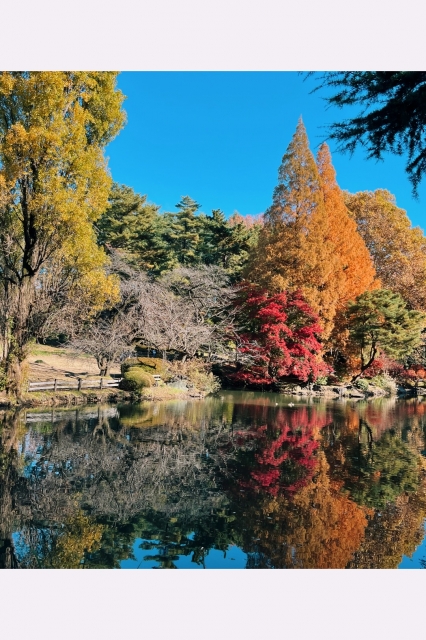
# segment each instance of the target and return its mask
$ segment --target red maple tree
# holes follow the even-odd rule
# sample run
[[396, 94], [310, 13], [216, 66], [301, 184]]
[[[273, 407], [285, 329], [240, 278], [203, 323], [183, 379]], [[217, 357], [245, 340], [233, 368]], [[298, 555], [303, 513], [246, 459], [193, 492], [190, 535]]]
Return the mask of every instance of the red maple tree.
[[299, 291], [292, 293], [283, 292], [271, 295], [265, 290], [255, 285], [243, 283], [239, 303], [239, 317], [243, 330], [240, 336], [239, 352], [242, 356], [238, 371], [233, 376], [235, 380], [249, 385], [270, 386], [286, 378], [295, 378], [301, 381], [314, 381], [320, 376], [328, 374], [332, 371], [320, 358], [321, 345], [318, 339], [322, 331], [318, 318]]

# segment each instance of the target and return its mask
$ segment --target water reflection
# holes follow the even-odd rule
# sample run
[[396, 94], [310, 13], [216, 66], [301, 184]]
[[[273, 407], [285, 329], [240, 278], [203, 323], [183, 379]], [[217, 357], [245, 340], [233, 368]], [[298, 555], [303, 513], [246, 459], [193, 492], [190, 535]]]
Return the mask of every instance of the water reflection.
[[273, 394], [225, 392], [203, 401], [158, 403], [2, 414], [0, 441], [0, 567], [5, 568], [114, 568], [130, 566], [165, 568], [193, 567], [200, 568], [245, 566], [251, 568], [392, 568], [416, 553], [416, 567], [425, 565], [418, 548], [423, 539], [426, 513], [425, 432], [425, 404], [420, 400], [380, 400], [372, 402], [301, 400]]

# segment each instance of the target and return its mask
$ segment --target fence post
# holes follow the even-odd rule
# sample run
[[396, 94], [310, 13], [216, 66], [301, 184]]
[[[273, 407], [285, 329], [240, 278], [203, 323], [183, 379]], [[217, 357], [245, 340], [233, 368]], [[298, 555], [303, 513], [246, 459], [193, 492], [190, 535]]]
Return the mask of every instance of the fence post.
[[57, 387], [57, 379], [54, 379], [54, 390], [56, 393]]
[[103, 387], [103, 377], [101, 377], [100, 382], [100, 388], [102, 391]]
[[82, 390], [81, 389], [82, 379], [80, 378], [78, 378], [78, 391]]

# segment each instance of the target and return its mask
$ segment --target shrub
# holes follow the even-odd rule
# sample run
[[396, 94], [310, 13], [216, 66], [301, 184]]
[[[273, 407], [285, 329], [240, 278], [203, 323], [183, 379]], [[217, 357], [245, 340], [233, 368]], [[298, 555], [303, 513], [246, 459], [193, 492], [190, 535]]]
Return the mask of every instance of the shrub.
[[371, 384], [380, 388], [390, 393], [395, 392], [396, 390], [396, 383], [394, 379], [388, 375], [385, 374], [376, 376], [370, 380]]
[[154, 381], [153, 378], [139, 367], [133, 367], [126, 370], [123, 375], [123, 378], [120, 383], [120, 388], [127, 391], [140, 391], [145, 388], [148, 388], [152, 386]]
[[355, 382], [355, 386], [362, 391], [367, 391], [369, 386], [369, 381], [363, 378], [357, 378], [359, 379]]
[[184, 362], [180, 361], [176, 361], [167, 363], [169, 375], [172, 379], [186, 379], [194, 387], [198, 390], [205, 393], [213, 393], [220, 389], [221, 385], [218, 377], [214, 376], [211, 370], [211, 365], [199, 359], [192, 359]]
[[315, 384], [320, 385], [327, 385], [328, 381], [328, 377], [326, 376], [321, 376], [316, 379]]
[[159, 358], [135, 357], [137, 358], [130, 358], [124, 361], [121, 366], [122, 376], [130, 369], [135, 368], [140, 369], [145, 372], [152, 375], [159, 375], [163, 377], [167, 377], [167, 365], [165, 361]]

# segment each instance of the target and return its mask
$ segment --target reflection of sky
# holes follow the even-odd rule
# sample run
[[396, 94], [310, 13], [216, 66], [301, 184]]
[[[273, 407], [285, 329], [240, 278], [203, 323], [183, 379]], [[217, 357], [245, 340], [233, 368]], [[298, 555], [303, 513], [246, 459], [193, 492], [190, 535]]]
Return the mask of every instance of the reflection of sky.
[[[410, 558], [404, 555], [401, 562], [397, 568], [404, 569], [420, 569], [426, 567], [422, 567], [421, 562], [422, 560], [426, 560], [426, 535], [420, 544], [416, 549]], [[424, 525], [425, 532], [426, 530], [426, 522]]]
[[[211, 549], [206, 556], [204, 564], [206, 569], [242, 569], [246, 567], [247, 559], [247, 555], [238, 546], [230, 545], [226, 552], [226, 558], [223, 551]], [[159, 563], [156, 561], [143, 559], [147, 556], [151, 556], [156, 554], [156, 550], [151, 550], [141, 549], [139, 546], [145, 542], [160, 544], [158, 540], [148, 540], [137, 538], [134, 543], [133, 548], [133, 554], [136, 560], [128, 559], [121, 561], [120, 567], [127, 569], [146, 569], [158, 567]], [[192, 561], [192, 553], [187, 556], [179, 556], [179, 559], [174, 562], [177, 568], [186, 569], [201, 569], [204, 567]]]

